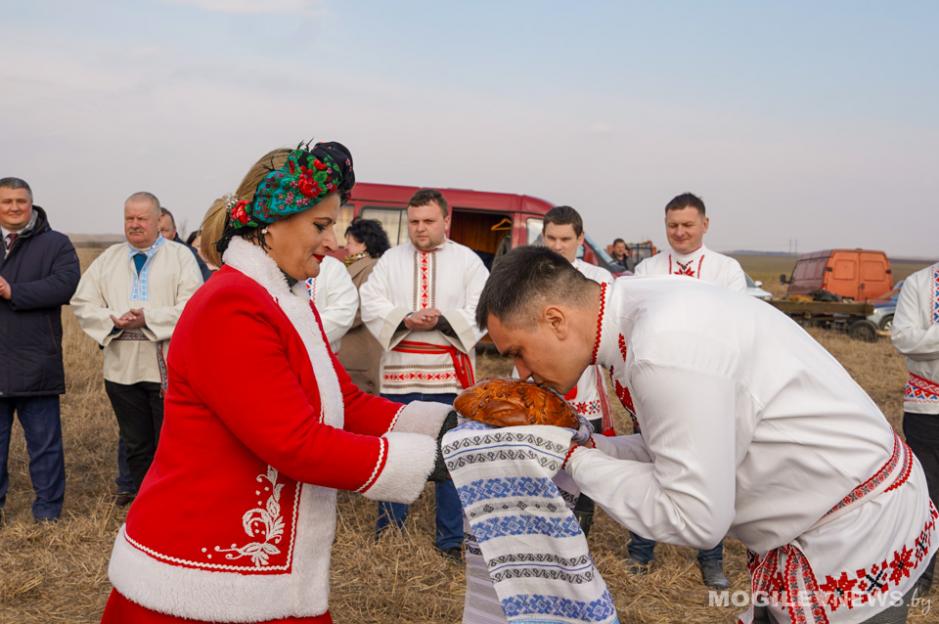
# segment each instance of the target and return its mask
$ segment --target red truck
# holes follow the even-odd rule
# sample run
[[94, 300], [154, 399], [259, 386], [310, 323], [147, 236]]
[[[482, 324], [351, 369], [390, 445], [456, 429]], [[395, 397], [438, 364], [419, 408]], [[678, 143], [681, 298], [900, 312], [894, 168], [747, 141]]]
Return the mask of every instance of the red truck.
[[[450, 238], [475, 250], [489, 268], [495, 257], [517, 246], [539, 243], [543, 227], [543, 215], [555, 205], [542, 199], [526, 195], [457, 189], [438, 188], [449, 204], [451, 213]], [[409, 199], [421, 187], [358, 182], [354, 187], [350, 199], [342, 208], [335, 230], [341, 244], [344, 230], [355, 216], [379, 220], [388, 234], [392, 246], [407, 240], [407, 221], [406, 210]], [[611, 270], [612, 260], [603, 248], [586, 236], [582, 252], [584, 260]]]

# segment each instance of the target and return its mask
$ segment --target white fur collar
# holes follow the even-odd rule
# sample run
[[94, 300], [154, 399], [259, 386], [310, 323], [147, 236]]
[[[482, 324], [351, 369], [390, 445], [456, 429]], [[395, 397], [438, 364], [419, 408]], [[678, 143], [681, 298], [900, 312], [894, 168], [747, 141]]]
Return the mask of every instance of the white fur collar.
[[285, 276], [273, 260], [258, 246], [236, 235], [231, 241], [223, 256], [223, 262], [241, 272], [263, 286], [276, 297], [282, 297], [290, 294], [290, 290]]

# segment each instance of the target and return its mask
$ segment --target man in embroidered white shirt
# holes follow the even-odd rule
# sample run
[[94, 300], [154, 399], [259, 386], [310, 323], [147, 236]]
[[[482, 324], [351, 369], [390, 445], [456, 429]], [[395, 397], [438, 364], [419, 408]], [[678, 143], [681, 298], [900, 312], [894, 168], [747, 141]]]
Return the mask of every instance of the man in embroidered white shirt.
[[[905, 357], [909, 375], [904, 391], [904, 413], [903, 426], [906, 440], [923, 466], [932, 500], [939, 501], [939, 262], [906, 277], [900, 293], [891, 330], [891, 339], [897, 350]], [[935, 563], [935, 556], [919, 581], [919, 591], [926, 594], [932, 585]]]
[[184, 245], [167, 240], [160, 234], [159, 223], [161, 214], [159, 200], [149, 192], [136, 192], [127, 199], [124, 206], [124, 229], [126, 241], [111, 246], [95, 259], [82, 276], [71, 302], [72, 309], [82, 328], [104, 350], [104, 372], [105, 388], [115, 413], [120, 432], [120, 439], [126, 449], [126, 465], [129, 475], [119, 476], [118, 503], [129, 503], [148, 470], [155, 452], [163, 419], [163, 394], [167, 378], [165, 357], [171, 335], [186, 302], [204, 281], [192, 253]]
[[[746, 278], [738, 262], [734, 259], [706, 248], [703, 239], [710, 226], [704, 202], [693, 193], [684, 193], [672, 199], [665, 207], [665, 222], [669, 248], [640, 263], [635, 270], [636, 276], [670, 275], [683, 276], [709, 282], [738, 291], [746, 290]], [[728, 588], [729, 582], [723, 571], [723, 542], [711, 549], [700, 551], [697, 556], [705, 584], [720, 589]], [[653, 562], [655, 541], [634, 533], [628, 547], [630, 563], [629, 569], [638, 574], [644, 573]]]
[[728, 256], [709, 250], [703, 242], [709, 227], [709, 220], [703, 200], [691, 193], [684, 193], [673, 198], [665, 207], [665, 224], [669, 248], [641, 262], [635, 269], [636, 276], [657, 275], [669, 275], [684, 276], [709, 282], [738, 291], [746, 291], [746, 277], [739, 263]]
[[809, 622], [839, 624], [904, 622], [914, 586], [939, 545], [939, 512], [931, 502], [921, 465], [872, 400], [829, 353], [786, 315], [756, 299], [696, 280], [677, 289], [674, 278], [620, 278], [610, 286], [585, 279], [566, 259], [542, 247], [522, 247], [507, 253], [495, 265], [477, 306], [477, 323], [487, 330], [498, 350], [512, 358], [519, 373], [566, 394], [590, 364], [612, 369], [613, 387], [622, 404], [633, 406], [643, 434], [617, 437], [594, 436], [586, 445], [570, 447], [562, 466], [579, 488], [626, 528], [667, 543], [708, 549], [729, 534], [747, 546], [755, 610], [740, 617], [742, 622]]
[[[443, 195], [435, 189], [421, 189], [411, 197], [407, 210], [409, 241], [384, 252], [360, 290], [362, 320], [384, 350], [381, 365], [381, 395], [398, 402], [431, 401], [452, 404], [457, 392], [474, 383], [475, 345], [483, 334], [474, 323], [476, 304], [489, 273], [477, 254], [471, 249], [447, 238], [450, 221], [449, 208]], [[463, 515], [459, 498], [452, 480], [436, 482], [436, 548], [451, 558], [460, 559], [463, 540]], [[379, 534], [391, 524], [403, 526], [409, 506], [397, 503], [380, 503], [376, 530]]]

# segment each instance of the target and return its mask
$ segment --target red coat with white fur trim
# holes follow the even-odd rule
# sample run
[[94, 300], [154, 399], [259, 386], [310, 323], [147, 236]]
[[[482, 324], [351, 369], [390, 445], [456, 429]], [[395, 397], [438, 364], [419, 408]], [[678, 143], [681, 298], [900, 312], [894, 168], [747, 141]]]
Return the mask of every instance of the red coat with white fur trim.
[[282, 274], [261, 249], [236, 237], [225, 255], [226, 264], [189, 302], [175, 330], [168, 359], [169, 383], [162, 434], [156, 457], [115, 543], [108, 577], [121, 594], [149, 609], [182, 617], [219, 622], [249, 622], [326, 613], [328, 607], [329, 557], [334, 535], [336, 489], [353, 490], [377, 500], [411, 502], [419, 495], [433, 466], [436, 449], [435, 436], [448, 407], [421, 402], [407, 407], [362, 392], [356, 388], [329, 349], [309, 300], [292, 295]]

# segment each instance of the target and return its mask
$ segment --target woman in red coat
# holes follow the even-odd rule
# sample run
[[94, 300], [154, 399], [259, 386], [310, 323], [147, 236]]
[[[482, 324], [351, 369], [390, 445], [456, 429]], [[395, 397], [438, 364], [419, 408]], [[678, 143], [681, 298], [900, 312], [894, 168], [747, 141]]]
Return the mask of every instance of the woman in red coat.
[[413, 403], [407, 407], [364, 393], [354, 386], [331, 352], [310, 300], [290, 294], [291, 283], [318, 275], [319, 259], [313, 252], [332, 231], [342, 199], [355, 183], [350, 154], [338, 142], [267, 153], [248, 173], [230, 206], [219, 246], [225, 265], [190, 299], [175, 329], [167, 362], [169, 383], [165, 401], [165, 418], [155, 459], [113, 547], [108, 574], [114, 587], [103, 617], [103, 623], [240, 622], [328, 623], [329, 560], [335, 529], [336, 489], [352, 490], [374, 500], [411, 502], [419, 495], [437, 460], [437, 437], [450, 406], [433, 403]]

